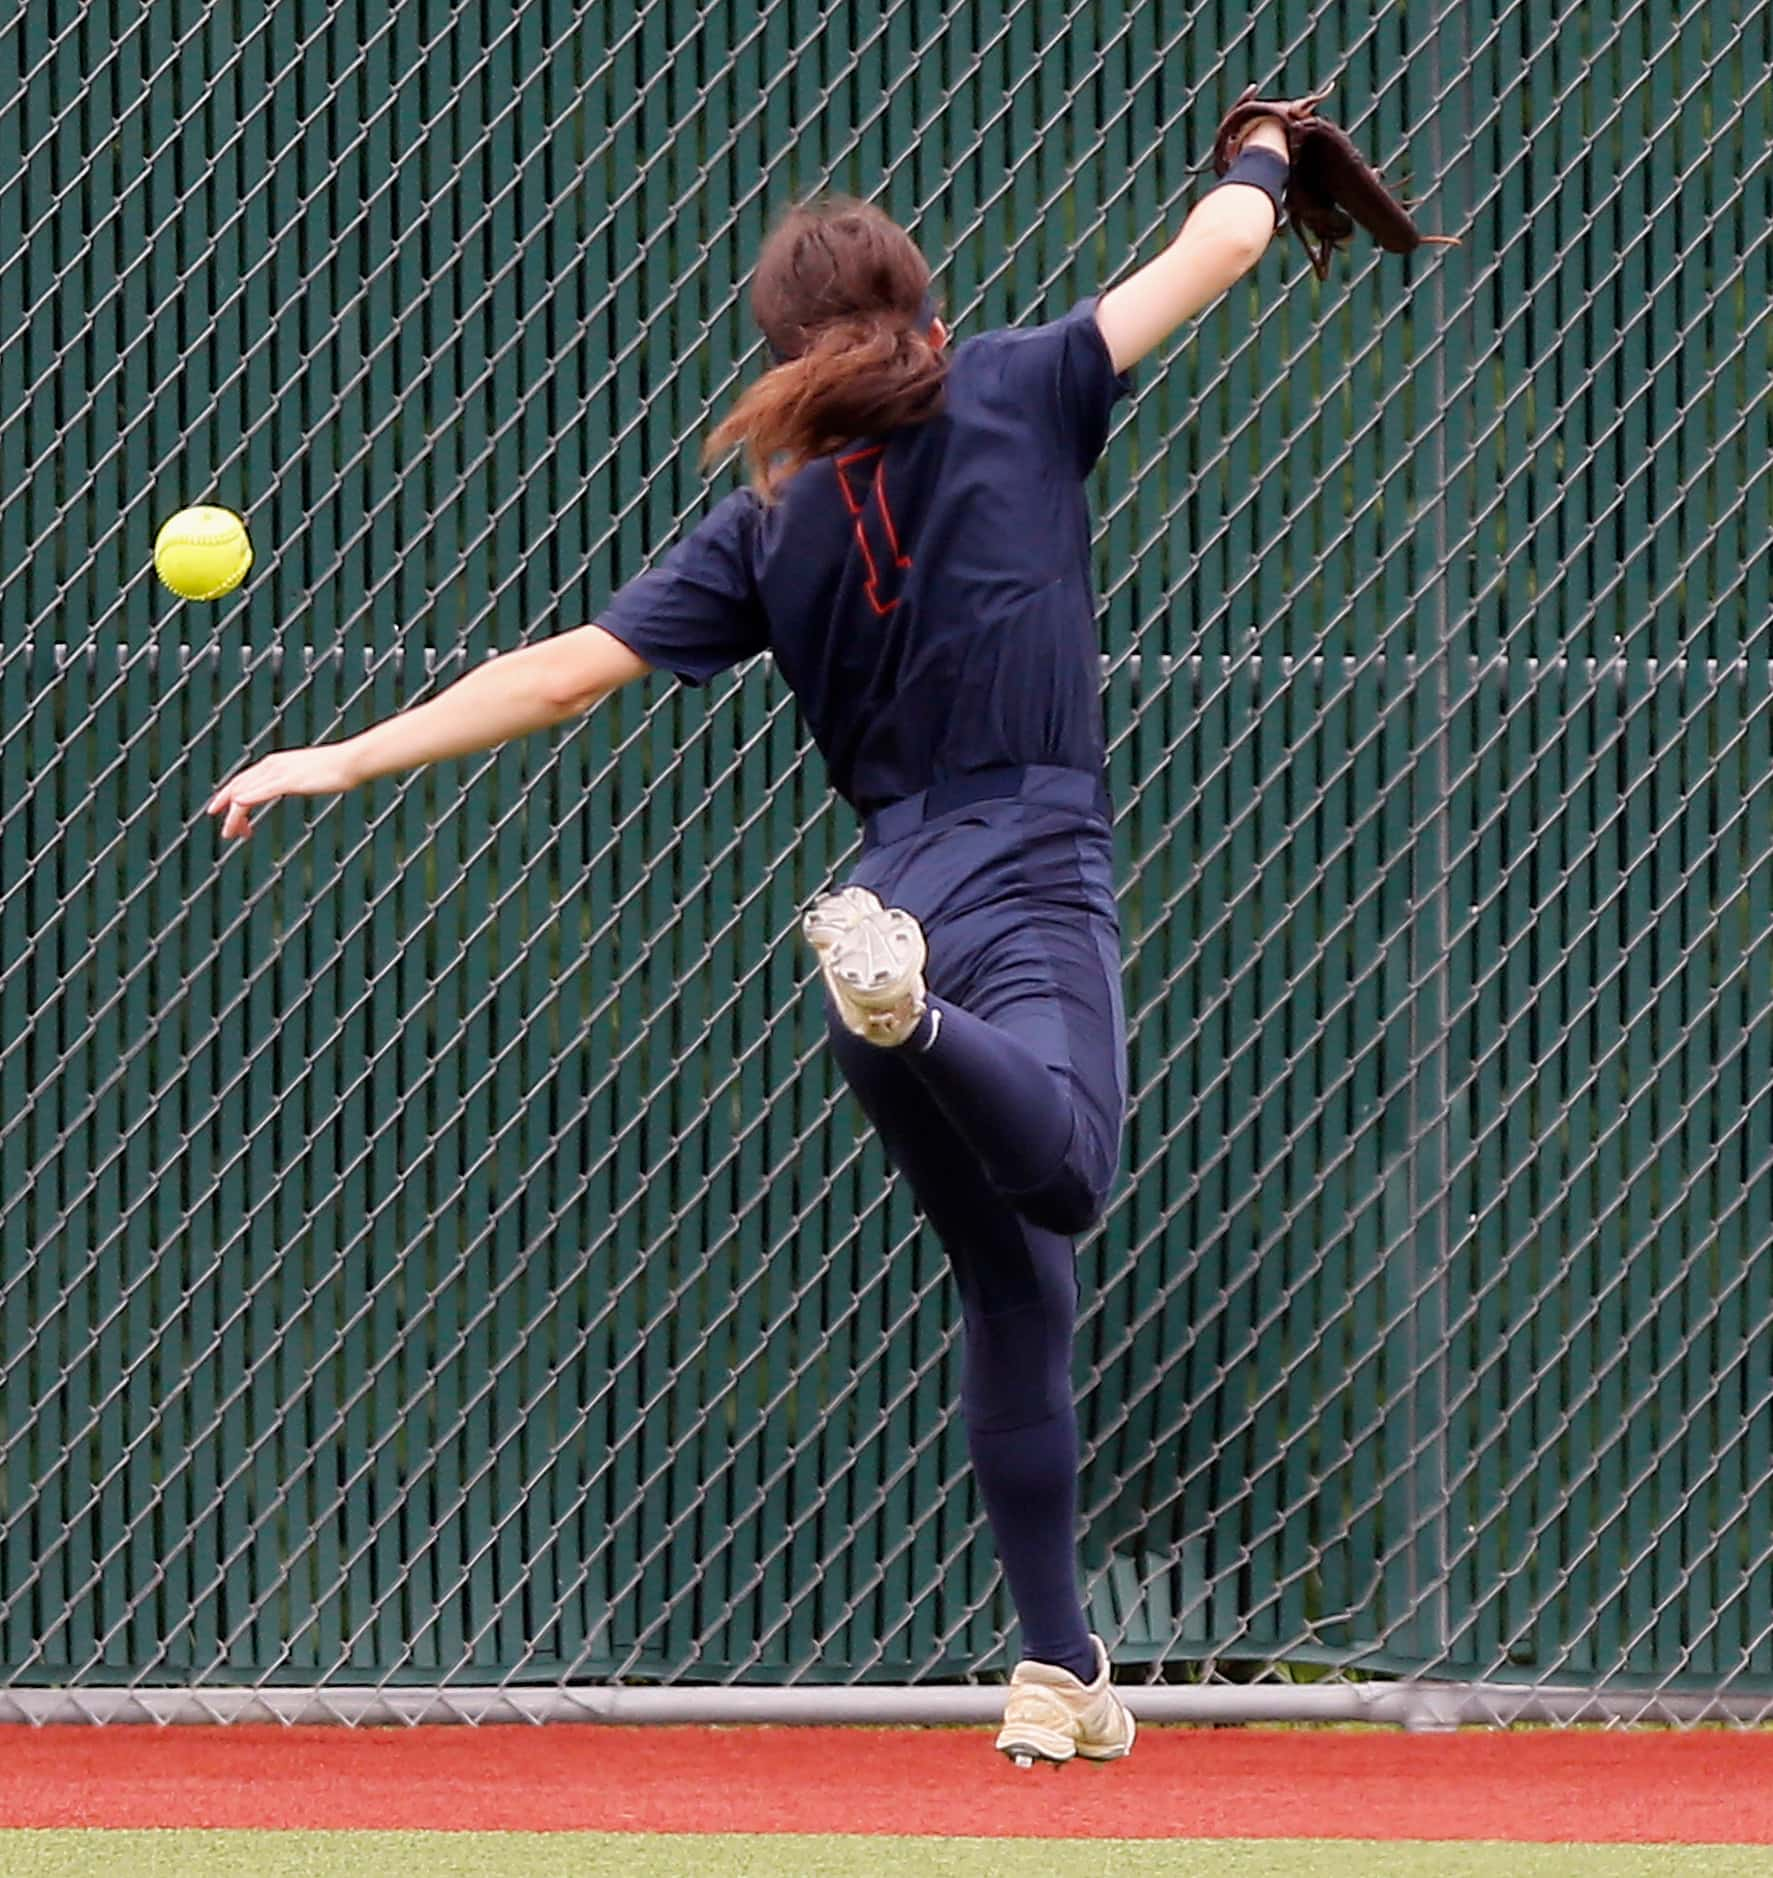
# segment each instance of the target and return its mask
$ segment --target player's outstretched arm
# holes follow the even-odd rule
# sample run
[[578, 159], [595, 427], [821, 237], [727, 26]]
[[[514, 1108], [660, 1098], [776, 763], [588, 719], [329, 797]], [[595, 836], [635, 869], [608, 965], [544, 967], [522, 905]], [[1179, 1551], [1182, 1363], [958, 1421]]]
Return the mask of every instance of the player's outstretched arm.
[[615, 689], [646, 674], [652, 668], [620, 641], [595, 626], [586, 626], [490, 659], [432, 699], [386, 719], [357, 736], [341, 742], [275, 752], [235, 776], [212, 798], [207, 812], [222, 817], [222, 837], [243, 837], [251, 834], [251, 812], [282, 796], [340, 793], [381, 776], [444, 759], [478, 752], [582, 714]]
[[[1196, 204], [1169, 249], [1100, 297], [1095, 315], [1117, 371], [1125, 371], [1157, 347], [1183, 323], [1203, 310], [1255, 265], [1271, 240], [1276, 224], [1274, 204], [1263, 188], [1240, 183], [1214, 187]], [[1289, 151], [1285, 127], [1277, 116], [1259, 119], [1243, 141], [1242, 148], [1263, 147], [1286, 159]]]

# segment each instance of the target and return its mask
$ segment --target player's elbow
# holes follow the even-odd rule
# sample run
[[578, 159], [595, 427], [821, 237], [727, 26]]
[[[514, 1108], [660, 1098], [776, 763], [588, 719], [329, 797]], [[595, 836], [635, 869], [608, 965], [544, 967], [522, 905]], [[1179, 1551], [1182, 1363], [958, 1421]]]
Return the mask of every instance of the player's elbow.
[[581, 715], [618, 687], [646, 674], [651, 668], [624, 644], [599, 627], [590, 624], [541, 642], [532, 650], [542, 656], [539, 680], [544, 697], [565, 717]]

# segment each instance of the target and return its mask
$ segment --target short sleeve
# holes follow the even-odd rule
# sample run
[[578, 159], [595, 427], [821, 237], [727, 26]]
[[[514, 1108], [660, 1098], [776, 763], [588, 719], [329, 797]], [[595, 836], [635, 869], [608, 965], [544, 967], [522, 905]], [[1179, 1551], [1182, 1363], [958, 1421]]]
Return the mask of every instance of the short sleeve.
[[1097, 301], [1094, 296], [1080, 302], [1061, 318], [1036, 327], [1007, 329], [991, 336], [1000, 345], [1005, 387], [1027, 410], [1050, 421], [1062, 448], [1081, 476], [1091, 471], [1105, 447], [1114, 404], [1133, 389], [1128, 375], [1117, 373], [1095, 316]]
[[768, 646], [767, 623], [752, 574], [751, 541], [760, 510], [756, 496], [741, 490], [725, 498], [655, 566], [626, 583], [596, 615], [596, 623], [649, 664], [697, 685]]

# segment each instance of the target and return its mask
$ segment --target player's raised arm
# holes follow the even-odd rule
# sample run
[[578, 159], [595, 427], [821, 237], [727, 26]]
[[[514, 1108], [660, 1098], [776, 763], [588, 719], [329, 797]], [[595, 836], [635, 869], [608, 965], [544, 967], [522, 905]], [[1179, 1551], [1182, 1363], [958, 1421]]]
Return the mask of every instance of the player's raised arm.
[[1231, 170], [1197, 203], [1168, 249], [1100, 297], [1096, 318], [1117, 371], [1124, 371], [1151, 352], [1187, 320], [1199, 313], [1253, 267], [1274, 235], [1288, 169], [1288, 142], [1284, 122], [1276, 116], [1259, 118], [1242, 138]]
[[1419, 231], [1410, 213], [1345, 131], [1316, 112], [1328, 89], [1294, 100], [1256, 99], [1253, 86], [1228, 112], [1215, 137], [1213, 162], [1220, 180], [1196, 206], [1169, 250], [1102, 296], [1096, 318], [1116, 370], [1124, 371], [1166, 339], [1180, 324], [1201, 311], [1253, 266], [1267, 246], [1283, 212], [1298, 233], [1319, 280], [1327, 278], [1332, 254], [1362, 228], [1389, 254], [1410, 254], [1422, 245], [1458, 245], [1458, 237]]

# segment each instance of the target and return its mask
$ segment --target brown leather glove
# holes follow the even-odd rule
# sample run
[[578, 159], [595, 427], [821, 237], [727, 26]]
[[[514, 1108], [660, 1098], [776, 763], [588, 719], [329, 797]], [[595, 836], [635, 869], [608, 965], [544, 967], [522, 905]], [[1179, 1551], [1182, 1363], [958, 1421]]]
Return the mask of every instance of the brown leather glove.
[[1342, 128], [1319, 116], [1315, 108], [1329, 93], [1329, 88], [1297, 101], [1257, 99], [1251, 86], [1221, 121], [1213, 145], [1212, 166], [1223, 177], [1258, 118], [1278, 117], [1287, 132], [1290, 171], [1285, 191], [1286, 216], [1299, 234], [1317, 277], [1327, 278], [1331, 253], [1351, 240], [1358, 223], [1388, 252], [1407, 253], [1424, 244], [1456, 245], [1457, 237], [1420, 233], [1406, 210]]

